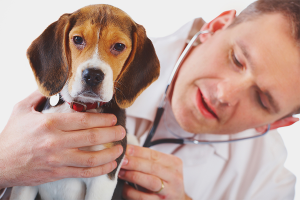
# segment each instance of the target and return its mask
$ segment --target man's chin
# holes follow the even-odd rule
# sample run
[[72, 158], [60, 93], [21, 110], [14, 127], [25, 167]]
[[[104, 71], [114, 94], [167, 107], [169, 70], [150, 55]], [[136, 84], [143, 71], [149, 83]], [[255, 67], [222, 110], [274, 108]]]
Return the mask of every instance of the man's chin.
[[191, 133], [206, 133], [202, 131], [203, 127], [204, 126], [202, 126], [198, 123], [194, 122], [194, 120], [189, 117], [184, 117], [184, 115], [180, 115], [179, 117], [176, 117], [176, 115], [174, 112], [175, 118], [177, 122], [183, 130], [188, 132]]
[[219, 126], [216, 126], [216, 124], [212, 124], [204, 120], [201, 120], [190, 117], [184, 117], [180, 116], [177, 118], [176, 119], [176, 114], [175, 116], [176, 120], [182, 129], [190, 133], [197, 134], [227, 134], [223, 132], [225, 131], [219, 130]]

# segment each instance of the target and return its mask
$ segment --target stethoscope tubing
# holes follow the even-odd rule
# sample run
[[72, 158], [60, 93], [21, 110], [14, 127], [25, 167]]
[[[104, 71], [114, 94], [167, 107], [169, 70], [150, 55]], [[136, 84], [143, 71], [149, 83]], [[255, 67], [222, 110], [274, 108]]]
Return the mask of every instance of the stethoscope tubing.
[[185, 138], [168, 138], [151, 141], [155, 133], [162, 116], [164, 112], [164, 108], [160, 107], [157, 110], [156, 116], [152, 127], [144, 143], [143, 147], [149, 147], [154, 146], [160, 144], [164, 144], [168, 143], [175, 144], [181, 144], [179, 145], [186, 144], [204, 144], [223, 143], [229, 143], [236, 142], [244, 140], [252, 139], [264, 136], [265, 135], [269, 132], [270, 128], [270, 124], [268, 124], [268, 128], [267, 129], [264, 133], [250, 137], [242, 138], [235, 139], [226, 141], [219, 140], [209, 141], [201, 141], [193, 139]]

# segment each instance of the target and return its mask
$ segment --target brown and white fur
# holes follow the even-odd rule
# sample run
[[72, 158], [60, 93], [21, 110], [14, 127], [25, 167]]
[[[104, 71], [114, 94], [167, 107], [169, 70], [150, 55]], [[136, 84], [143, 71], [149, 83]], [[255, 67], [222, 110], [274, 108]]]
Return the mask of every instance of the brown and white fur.
[[[28, 48], [27, 55], [41, 93], [48, 97], [59, 93], [61, 98], [57, 106], [51, 107], [48, 100], [42, 113], [65, 112], [74, 112], [67, 102], [75, 101], [84, 103], [107, 102], [104, 106], [88, 111], [90, 112], [113, 113], [117, 118], [117, 125], [121, 125], [125, 128], [125, 109], [131, 105], [140, 94], [144, 90], [159, 77], [159, 62], [151, 41], [147, 38], [144, 28], [136, 23], [124, 12], [117, 8], [107, 5], [91, 5], [83, 8], [71, 14], [64, 14], [55, 22], [50, 25]], [[92, 200], [106, 200], [111, 199], [117, 183], [117, 177], [126, 147], [126, 136], [123, 140], [107, 144], [81, 148], [82, 150], [97, 151], [119, 144], [123, 145], [124, 153], [116, 160], [118, 165], [115, 170], [106, 175], [92, 178], [69, 178], [32, 187], [28, 186], [14, 186], [10, 200], [16, 200], [21, 199], [34, 200], [38, 193], [43, 200], [75, 200], [79, 199]], [[96, 78], [91, 80], [84, 76], [90, 73]]]

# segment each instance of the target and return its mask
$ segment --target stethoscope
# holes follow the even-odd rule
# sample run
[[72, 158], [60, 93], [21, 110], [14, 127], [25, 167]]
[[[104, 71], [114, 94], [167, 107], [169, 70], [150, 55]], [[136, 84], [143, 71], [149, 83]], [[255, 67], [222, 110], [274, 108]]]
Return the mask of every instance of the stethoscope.
[[210, 31], [206, 30], [204, 31], [200, 31], [193, 36], [193, 37], [186, 47], [183, 52], [180, 56], [174, 68], [168, 81], [166, 89], [161, 101], [157, 109], [156, 115], [151, 129], [144, 143], [143, 147], [150, 147], [155, 145], [167, 143], [180, 144], [202, 144], [223, 143], [227, 143], [234, 142], [251, 139], [257, 138], [265, 135], [269, 132], [270, 128], [270, 124], [269, 124], [267, 129], [264, 133], [254, 136], [236, 139], [224, 141], [219, 140], [209, 141], [202, 140], [198, 140], [191, 138], [182, 138], [180, 137], [172, 139], [168, 138], [151, 141], [155, 133], [162, 116], [165, 110], [166, 98], [168, 89], [177, 71], [177, 70], [186, 56], [189, 52], [190, 51], [193, 44], [200, 34], [212, 33]]

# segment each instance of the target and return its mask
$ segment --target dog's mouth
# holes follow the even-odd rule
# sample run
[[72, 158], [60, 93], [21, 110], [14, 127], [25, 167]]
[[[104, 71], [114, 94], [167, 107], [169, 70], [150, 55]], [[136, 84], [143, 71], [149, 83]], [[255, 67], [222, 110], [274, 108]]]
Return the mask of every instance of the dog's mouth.
[[87, 97], [96, 98], [100, 98], [100, 95], [96, 94], [94, 91], [88, 90], [90, 91], [83, 91], [78, 94], [79, 97]]
[[109, 98], [103, 98], [102, 94], [101, 96], [101, 91], [95, 91], [91, 88], [84, 88], [84, 89], [76, 94], [77, 95], [73, 97], [73, 100], [87, 103], [100, 102], [106, 102], [110, 101], [112, 97], [108, 99]]
[[104, 90], [101, 88], [94, 88], [85, 86], [81, 86], [81, 88], [76, 87], [80, 90], [75, 91], [76, 88], [73, 84], [73, 90], [71, 90], [70, 92], [68, 83], [67, 83], [62, 90], [61, 93], [62, 98], [67, 102], [79, 102], [86, 103], [105, 102], [109, 102], [113, 97], [113, 95], [107, 95], [107, 91], [110, 91], [108, 90]]
[[83, 90], [79, 92], [74, 96], [73, 95], [73, 100], [76, 101], [87, 103], [91, 103], [99, 101], [103, 101], [100, 96], [99, 92], [96, 92], [91, 89], [93, 88], [84, 88]]

